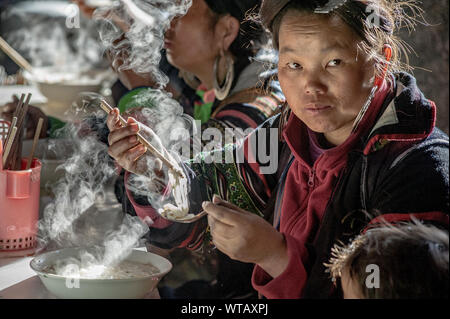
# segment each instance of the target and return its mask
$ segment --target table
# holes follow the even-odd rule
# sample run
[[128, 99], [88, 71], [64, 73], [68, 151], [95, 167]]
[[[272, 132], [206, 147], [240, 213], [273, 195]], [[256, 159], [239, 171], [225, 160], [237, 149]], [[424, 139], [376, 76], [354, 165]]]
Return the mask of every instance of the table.
[[0, 258], [0, 299], [57, 299], [50, 294], [34, 271], [30, 268], [29, 264], [33, 257], [19, 257], [15, 258]]

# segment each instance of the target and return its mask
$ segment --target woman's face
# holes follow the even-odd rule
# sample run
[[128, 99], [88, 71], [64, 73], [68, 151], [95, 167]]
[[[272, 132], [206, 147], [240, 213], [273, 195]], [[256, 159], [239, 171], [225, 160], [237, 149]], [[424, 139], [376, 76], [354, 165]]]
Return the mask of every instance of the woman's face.
[[180, 17], [173, 20], [170, 29], [166, 32], [165, 39], [165, 47], [167, 54], [168, 61], [177, 68], [196, 74], [206, 67], [211, 68], [211, 74], [215, 58], [220, 54], [218, 42], [215, 36], [213, 21], [213, 14], [207, 5], [204, 0], [193, 0], [192, 5], [185, 16]]
[[300, 119], [312, 130], [319, 133], [324, 133], [328, 141], [336, 145], [342, 144], [350, 134], [355, 120], [371, 91], [374, 72], [374, 64], [357, 47], [361, 40], [340, 18], [320, 16], [316, 14], [301, 13], [297, 11], [290, 11], [282, 18], [279, 34], [279, 78], [282, 89], [294, 114]]

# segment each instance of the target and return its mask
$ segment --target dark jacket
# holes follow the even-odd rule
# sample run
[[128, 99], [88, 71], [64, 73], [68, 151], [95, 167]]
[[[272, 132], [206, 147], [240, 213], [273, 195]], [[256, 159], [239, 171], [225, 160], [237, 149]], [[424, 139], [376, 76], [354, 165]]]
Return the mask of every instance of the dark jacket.
[[[370, 109], [355, 136], [351, 136], [351, 147], [340, 153], [335, 150], [317, 160], [325, 163], [316, 174], [305, 174], [309, 168], [302, 164], [301, 156], [291, 156], [307, 149], [308, 145], [304, 142], [298, 144], [300, 150], [285, 141], [279, 141], [277, 156], [280, 162], [276, 173], [263, 175], [257, 172], [262, 163], [251, 164], [247, 161], [230, 165], [209, 164], [201, 163], [190, 165], [186, 170], [196, 173], [192, 175], [191, 210], [198, 210], [202, 201], [209, 199], [214, 193], [248, 210], [272, 220], [286, 238], [290, 260], [286, 270], [276, 278], [272, 278], [256, 265], [253, 274], [252, 282], [256, 290], [268, 298], [326, 298], [339, 295], [334, 289], [323, 264], [329, 260], [332, 246], [339, 240], [345, 242], [376, 222], [380, 215], [392, 222], [410, 219], [411, 215], [447, 227], [449, 206], [448, 151], [448, 137], [434, 127], [436, 109], [433, 103], [425, 98], [416, 86], [415, 79], [407, 74], [398, 74], [394, 94], [389, 95], [381, 105]], [[174, 224], [152, 231], [152, 240], [159, 246], [181, 246], [196, 249], [204, 236], [207, 221], [203, 220], [193, 225]], [[257, 137], [260, 130], [279, 127], [279, 116], [274, 116], [253, 133]], [[296, 123], [300, 137], [305, 129], [304, 123]], [[266, 144], [272, 141], [269, 133], [266, 137]], [[234, 270], [230, 270], [229, 278], [233, 278]], [[309, 202], [313, 195], [319, 200]], [[156, 222], [162, 217], [154, 216]], [[277, 220], [281, 214], [281, 224]], [[234, 178], [233, 183], [226, 182]], [[328, 177], [330, 170], [333, 176]], [[288, 206], [295, 204], [295, 208]]]

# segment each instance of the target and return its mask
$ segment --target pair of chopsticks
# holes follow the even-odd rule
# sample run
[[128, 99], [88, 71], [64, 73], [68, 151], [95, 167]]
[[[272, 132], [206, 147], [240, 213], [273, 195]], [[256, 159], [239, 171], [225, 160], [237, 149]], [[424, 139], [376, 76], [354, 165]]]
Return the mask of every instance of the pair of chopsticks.
[[[25, 94], [22, 94], [13, 116], [12, 122], [7, 135], [5, 142], [6, 147], [4, 148], [2, 168], [12, 170], [20, 170], [21, 168], [22, 142], [25, 129], [25, 124], [26, 116], [28, 112], [29, 104], [32, 94], [28, 94], [25, 100]], [[34, 136], [34, 138], [31, 152], [27, 161], [26, 170], [30, 169], [35, 150], [43, 125], [43, 119], [40, 117]]]
[[[183, 172], [181, 172], [179, 168], [175, 167], [173, 163], [170, 161], [160, 152], [148, 141], [139, 133], [137, 133], [137, 137], [140, 143], [147, 147], [148, 151], [153, 154], [156, 158], [160, 159], [165, 165], [180, 177], [183, 178], [184, 176]], [[113, 108], [104, 100], [103, 99], [100, 103], [100, 107], [108, 114], [110, 114], [113, 110]], [[122, 125], [126, 126], [127, 122], [123, 117], [119, 115], [119, 119]]]
[[0, 49], [8, 55], [17, 65], [31, 73], [32, 73], [32, 67], [30, 63], [24, 58], [15, 50], [0, 36]]

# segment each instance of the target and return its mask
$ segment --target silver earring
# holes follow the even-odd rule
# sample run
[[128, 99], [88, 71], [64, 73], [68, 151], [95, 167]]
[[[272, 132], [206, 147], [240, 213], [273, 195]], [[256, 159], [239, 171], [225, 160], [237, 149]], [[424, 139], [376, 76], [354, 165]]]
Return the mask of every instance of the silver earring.
[[352, 132], [353, 133], [356, 131], [359, 126], [359, 125], [367, 111], [373, 100], [376, 93], [378, 89], [378, 86], [374, 86], [371, 91], [369, 95], [368, 99], [360, 111], [355, 121], [354, 122]]
[[[221, 101], [225, 99], [229, 95], [234, 78], [234, 61], [230, 53], [225, 55], [221, 54], [216, 58], [213, 71], [214, 75], [214, 80], [213, 85], [216, 98]], [[218, 81], [218, 75], [219, 63], [222, 56], [225, 56], [227, 59], [227, 72], [226, 76], [225, 81], [221, 87]]]

